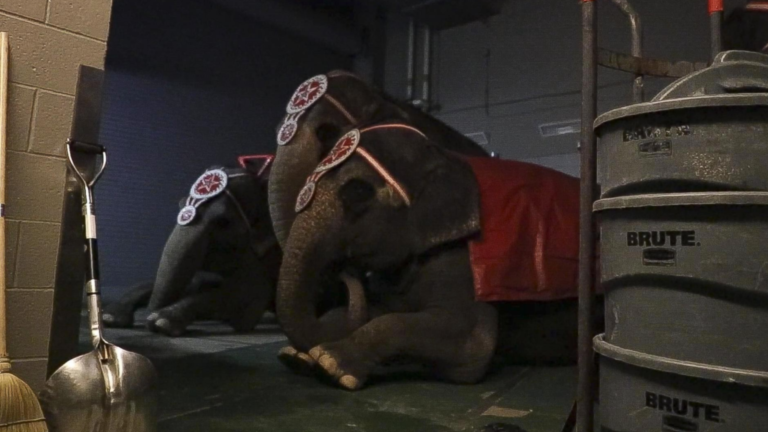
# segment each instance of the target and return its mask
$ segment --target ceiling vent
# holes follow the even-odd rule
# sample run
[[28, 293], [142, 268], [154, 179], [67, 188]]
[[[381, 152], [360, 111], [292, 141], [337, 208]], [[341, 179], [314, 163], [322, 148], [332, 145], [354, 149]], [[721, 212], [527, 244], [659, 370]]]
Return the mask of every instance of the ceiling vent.
[[581, 121], [577, 119], [578, 120], [571, 120], [559, 122], [542, 124], [539, 127], [541, 136], [545, 138], [571, 134], [579, 134], [581, 127]]

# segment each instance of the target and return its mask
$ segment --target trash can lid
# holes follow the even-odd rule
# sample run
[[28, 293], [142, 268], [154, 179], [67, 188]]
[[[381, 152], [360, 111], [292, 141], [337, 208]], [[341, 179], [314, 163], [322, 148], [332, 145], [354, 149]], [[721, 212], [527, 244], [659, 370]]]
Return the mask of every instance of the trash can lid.
[[719, 107], [768, 106], [768, 94], [764, 93], [758, 94], [735, 94], [702, 96], [641, 103], [618, 108], [607, 112], [597, 117], [594, 123], [594, 128], [597, 129], [607, 123], [622, 119], [651, 113], [666, 112], [678, 110]]
[[634, 208], [657, 207], [702, 206], [745, 205], [763, 205], [768, 206], [768, 192], [695, 192], [693, 193], [678, 193], [634, 195], [602, 199], [595, 202], [593, 206], [593, 211], [599, 211]]

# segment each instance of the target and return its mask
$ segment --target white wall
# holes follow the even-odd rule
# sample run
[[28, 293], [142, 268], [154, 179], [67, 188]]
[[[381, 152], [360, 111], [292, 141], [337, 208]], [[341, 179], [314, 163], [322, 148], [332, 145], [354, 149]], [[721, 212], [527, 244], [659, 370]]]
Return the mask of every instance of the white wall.
[[[441, 32], [436, 36], [434, 57], [433, 100], [439, 106], [433, 114], [465, 133], [484, 131], [490, 135], [489, 149], [501, 153], [503, 158], [529, 160], [578, 175], [577, 134], [548, 138], [541, 138], [538, 128], [540, 124], [580, 118], [581, 58], [581, 3], [573, 0], [538, 0], [531, 2], [509, 0], [502, 14], [485, 23], [479, 22]], [[704, 0], [633, 0], [634, 5], [645, 22], [645, 56], [664, 59], [706, 61], [709, 54], [709, 21]], [[404, 97], [407, 25], [401, 20], [394, 19], [389, 25], [386, 89], [395, 96]], [[598, 4], [600, 37], [599, 42], [602, 47], [629, 53], [630, 39], [628, 21], [609, 0], [600, 0]], [[600, 68], [599, 112], [631, 103], [631, 75]], [[649, 79], [647, 93], [648, 100], [671, 80]]]

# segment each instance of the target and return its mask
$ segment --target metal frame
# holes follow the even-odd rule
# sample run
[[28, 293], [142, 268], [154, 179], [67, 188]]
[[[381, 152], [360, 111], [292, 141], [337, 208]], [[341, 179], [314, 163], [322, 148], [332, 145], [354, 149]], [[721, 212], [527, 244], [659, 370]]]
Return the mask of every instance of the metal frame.
[[[576, 430], [580, 432], [590, 432], [594, 431], [595, 369], [593, 345], [594, 327], [593, 323], [595, 270], [595, 231], [592, 208], [597, 194], [596, 169], [596, 137], [593, 126], [597, 109], [597, 67], [602, 66], [635, 74], [633, 89], [633, 103], [643, 102], [643, 76], [680, 77], [709, 66], [702, 63], [680, 62], [646, 59], [642, 58], [642, 26], [640, 18], [628, 0], [611, 0], [629, 18], [632, 34], [632, 56], [598, 49], [597, 6], [594, 0], [582, 0], [582, 52], [583, 56], [582, 73], [581, 173], [580, 186], [580, 240], [578, 346], [578, 390], [576, 402]], [[721, 29], [723, 17], [723, 0], [707, 0], [710, 19], [712, 60], [722, 51]]]

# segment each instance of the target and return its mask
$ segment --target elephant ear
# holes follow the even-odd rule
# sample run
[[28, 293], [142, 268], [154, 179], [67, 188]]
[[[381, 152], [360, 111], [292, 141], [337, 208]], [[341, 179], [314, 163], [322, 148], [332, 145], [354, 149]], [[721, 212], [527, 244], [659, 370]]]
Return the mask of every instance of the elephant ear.
[[393, 129], [384, 129], [366, 132], [362, 144], [390, 173], [401, 185], [410, 197], [409, 222], [410, 234], [414, 242], [415, 252], [421, 254], [433, 248], [477, 234], [480, 230], [480, 201], [477, 181], [469, 165], [459, 157], [444, 150], [412, 131]]

